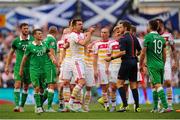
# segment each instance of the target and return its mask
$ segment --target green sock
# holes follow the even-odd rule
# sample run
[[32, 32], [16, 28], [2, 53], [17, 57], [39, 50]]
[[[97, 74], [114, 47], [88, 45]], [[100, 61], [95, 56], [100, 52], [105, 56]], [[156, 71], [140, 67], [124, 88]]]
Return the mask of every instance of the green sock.
[[44, 102], [43, 101], [43, 94], [40, 94], [40, 97], [41, 105], [42, 107]]
[[16, 107], [19, 107], [20, 94], [20, 89], [14, 89], [14, 98]]
[[35, 103], [36, 101], [36, 105], [37, 109], [39, 107], [41, 107], [41, 105], [40, 94], [39, 93], [35, 93], [34, 95]]
[[54, 90], [50, 89], [48, 91], [48, 109], [52, 107], [52, 105], [54, 94]]
[[158, 90], [158, 95], [164, 108], [167, 109], [168, 107], [166, 96], [162, 87], [158, 88], [157, 92]]
[[21, 107], [24, 107], [24, 105], [26, 101], [28, 95], [27, 92], [23, 92], [22, 95], [21, 103]]
[[153, 99], [154, 105], [154, 109], [158, 109], [158, 93], [154, 88], [153, 91]]

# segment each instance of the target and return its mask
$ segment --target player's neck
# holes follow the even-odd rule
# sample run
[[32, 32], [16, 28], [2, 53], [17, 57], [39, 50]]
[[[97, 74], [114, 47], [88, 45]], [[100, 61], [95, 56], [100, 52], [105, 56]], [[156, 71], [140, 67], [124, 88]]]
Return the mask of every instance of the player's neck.
[[36, 45], [40, 45], [42, 42], [36, 39], [35, 41], [34, 41]]
[[74, 29], [72, 31], [78, 34], [80, 34], [81, 31]]
[[28, 35], [21, 34], [21, 38], [24, 40], [26, 40], [28, 37]]

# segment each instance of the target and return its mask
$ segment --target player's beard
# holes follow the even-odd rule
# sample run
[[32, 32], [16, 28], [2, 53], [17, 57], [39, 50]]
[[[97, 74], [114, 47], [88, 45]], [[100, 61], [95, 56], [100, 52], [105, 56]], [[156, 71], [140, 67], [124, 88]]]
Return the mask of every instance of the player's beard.
[[23, 36], [28, 36], [29, 32], [25, 32], [21, 34], [23, 34]]

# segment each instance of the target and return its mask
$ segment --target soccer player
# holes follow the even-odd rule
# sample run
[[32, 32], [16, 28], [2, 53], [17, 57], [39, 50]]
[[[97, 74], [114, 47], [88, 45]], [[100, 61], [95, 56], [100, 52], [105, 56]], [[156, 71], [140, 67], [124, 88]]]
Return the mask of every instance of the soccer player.
[[73, 69], [71, 61], [72, 63], [72, 56], [70, 48], [69, 50], [68, 35], [70, 34], [71, 30], [71, 28], [65, 28], [63, 31], [63, 35], [61, 41], [60, 39], [62, 50], [60, 54], [61, 54], [60, 60], [61, 64], [60, 74], [59, 77], [61, 81], [62, 79], [63, 85], [63, 90], [61, 90], [64, 98], [64, 107], [59, 108], [58, 112], [59, 110], [59, 112], [63, 111], [61, 112], [66, 112], [68, 111], [67, 106], [69, 105], [70, 93], [70, 82], [73, 78]]
[[166, 41], [159, 35], [157, 31], [158, 27], [158, 24], [156, 20], [150, 20], [148, 26], [148, 30], [151, 32], [145, 36], [144, 45], [140, 59], [140, 69], [142, 73], [143, 71], [144, 64], [145, 54], [147, 59], [147, 64], [148, 72], [150, 76], [151, 81], [153, 86], [153, 95], [154, 107], [152, 112], [157, 112], [158, 110], [158, 97], [160, 98], [161, 102], [163, 105], [163, 109], [161, 109], [160, 113], [167, 112], [168, 112], [168, 106], [165, 93], [164, 92], [162, 85], [162, 81], [164, 80], [164, 67], [166, 60]]
[[109, 111], [109, 106], [108, 95], [108, 91], [109, 79], [108, 81], [109, 68], [108, 70], [109, 64], [104, 60], [107, 56], [107, 52], [108, 54], [107, 50], [109, 46], [109, 29], [107, 28], [102, 28], [101, 31], [101, 40], [95, 44], [93, 48], [94, 54], [93, 65], [94, 69], [94, 73], [95, 79], [97, 79], [102, 89], [102, 96], [104, 103], [105, 111]]
[[[29, 35], [29, 25], [27, 23], [23, 23], [21, 24], [20, 25], [20, 29], [21, 33], [19, 37], [18, 37], [14, 40], [13, 40], [11, 49], [8, 55], [8, 56], [5, 67], [5, 71], [8, 75], [9, 71], [9, 65], [10, 65], [14, 52], [16, 55], [16, 62], [14, 68], [14, 77], [15, 81], [14, 88], [14, 95], [15, 105], [14, 112], [22, 112], [24, 111], [23, 108], [26, 101], [26, 100], [28, 93], [28, 87], [31, 82], [29, 76], [29, 62], [27, 61], [26, 65], [25, 63], [23, 74], [24, 74], [23, 77], [21, 77], [19, 76], [19, 72], [21, 61], [25, 51], [28, 44], [34, 40], [34, 38], [33, 37]], [[19, 103], [20, 101], [20, 94], [21, 84], [23, 84], [23, 90], [22, 95], [21, 104]]]
[[73, 104], [75, 99], [78, 95], [78, 94], [81, 90], [85, 84], [86, 83], [85, 76], [85, 70], [84, 53], [84, 47], [90, 40], [91, 35], [93, 31], [91, 29], [88, 33], [86, 38], [82, 32], [81, 34], [81, 32], [83, 28], [83, 24], [82, 20], [78, 19], [74, 19], [72, 22], [72, 27], [73, 27], [72, 31], [68, 36], [69, 45], [69, 49], [71, 50], [72, 55], [73, 73], [74, 76], [77, 81], [77, 83], [72, 92], [71, 97], [69, 101], [69, 105], [68, 108], [73, 111], [74, 111]]
[[172, 102], [173, 100], [173, 95], [171, 82], [172, 80], [172, 70], [176, 71], [178, 65], [176, 52], [174, 39], [172, 35], [172, 34], [165, 30], [165, 27], [162, 20], [160, 19], [156, 19], [158, 23], [159, 26], [158, 31], [161, 36], [166, 40], [166, 59], [164, 75], [164, 80], [165, 80], [164, 84], [167, 88], [166, 89], [167, 96], [168, 106], [170, 110], [173, 110]]
[[[110, 63], [109, 68], [109, 76], [110, 88], [108, 89], [111, 89], [110, 92], [112, 107], [110, 110], [110, 112], [112, 112], [116, 110], [116, 92], [117, 88], [116, 86], [118, 73], [121, 63], [121, 58], [117, 58], [119, 59], [112, 60]], [[108, 49], [108, 53], [107, 53], [109, 56], [118, 54], [120, 52], [119, 47], [119, 40], [121, 35], [119, 31], [119, 27], [117, 25], [113, 30], [113, 40], [110, 41]]]
[[23, 76], [23, 72], [24, 66], [27, 60], [29, 59], [30, 61], [30, 78], [34, 88], [34, 97], [36, 105], [35, 108], [35, 112], [38, 113], [42, 113], [43, 111], [41, 104], [40, 91], [41, 86], [43, 83], [45, 79], [45, 66], [44, 68], [45, 63], [45, 59], [47, 54], [49, 55], [53, 63], [57, 65], [56, 60], [49, 50], [47, 46], [43, 43], [42, 44], [43, 37], [42, 30], [40, 29], [34, 29], [33, 31], [33, 35], [35, 39], [32, 43], [28, 45], [23, 57], [22, 60], [20, 67], [19, 75], [22, 76]]
[[[117, 112], [126, 112], [128, 108], [128, 105], [126, 97], [126, 92], [124, 88], [124, 84], [125, 80], [129, 80], [130, 82], [130, 86], [133, 96], [135, 102], [135, 106], [134, 110], [135, 112], [139, 112], [140, 111], [139, 102], [139, 97], [137, 87], [137, 57], [136, 55], [140, 53], [141, 49], [140, 45], [136, 37], [131, 35], [130, 32], [131, 25], [129, 22], [125, 21], [124, 21], [119, 24], [119, 29], [122, 35], [124, 36], [121, 36], [119, 44], [120, 44], [120, 50], [124, 52], [121, 53], [126, 52], [124, 53], [126, 54], [122, 55], [121, 60], [122, 60], [120, 69], [118, 74], [117, 87], [123, 103], [123, 107]], [[121, 56], [120, 52], [119, 54], [112, 56], [109, 59], [113, 60]], [[136, 54], [137, 50], [139, 52]]]
[[[54, 112], [56, 111], [52, 109], [52, 105], [54, 94], [55, 85], [56, 81], [56, 65], [53, 63], [52, 62], [48, 55], [47, 54], [45, 61], [45, 81], [48, 86], [48, 92], [47, 96], [48, 100], [48, 110], [47, 108], [46, 112]], [[51, 54], [55, 57], [57, 53], [57, 44], [56, 37], [58, 33], [57, 27], [53, 26], [50, 26], [47, 36], [43, 42], [44, 42], [50, 51]]]
[[91, 89], [94, 85], [95, 86], [94, 72], [93, 67], [93, 45], [98, 41], [94, 41], [92, 42], [91, 40], [90, 44], [89, 42], [85, 49], [85, 57], [86, 73], [86, 91], [84, 99], [84, 110], [87, 112], [91, 111], [89, 109], [89, 105], [91, 98]]
[[[139, 65], [139, 63], [138, 64], [138, 81], [137, 85], [138, 87], [140, 83], [143, 91], [143, 92], [146, 104], [150, 104], [150, 100], [149, 102], [146, 89], [145, 74], [147, 73], [144, 73], [140, 72]], [[136, 27], [132, 25], [131, 26], [130, 33], [135, 36], [136, 36]], [[142, 43], [140, 39], [138, 39], [141, 46], [142, 48]], [[140, 58], [140, 57], [139, 55], [138, 58], [138, 63]]]

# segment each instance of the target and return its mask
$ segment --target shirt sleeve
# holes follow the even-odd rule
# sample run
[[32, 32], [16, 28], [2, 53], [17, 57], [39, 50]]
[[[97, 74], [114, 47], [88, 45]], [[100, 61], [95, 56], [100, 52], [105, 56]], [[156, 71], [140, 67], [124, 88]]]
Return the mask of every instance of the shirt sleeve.
[[49, 49], [52, 49], [50, 48], [55, 49], [56, 48], [56, 44], [55, 41], [57, 40], [50, 39], [49, 42]]
[[16, 41], [15, 39], [12, 43], [12, 48], [14, 49], [18, 48], [16, 46]]
[[143, 47], [147, 47], [148, 46], [148, 42], [149, 40], [148, 36], [145, 36], [144, 39]]

